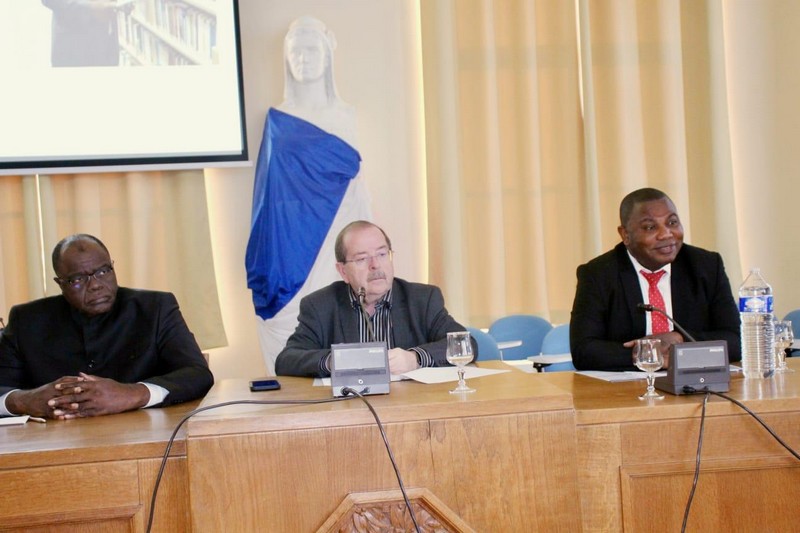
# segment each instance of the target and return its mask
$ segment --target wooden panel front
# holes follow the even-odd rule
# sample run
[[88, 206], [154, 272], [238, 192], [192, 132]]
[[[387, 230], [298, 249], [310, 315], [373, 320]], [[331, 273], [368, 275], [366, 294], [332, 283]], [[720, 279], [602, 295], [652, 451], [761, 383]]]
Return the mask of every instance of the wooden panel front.
[[[0, 475], [0, 485], [3, 489], [3, 502], [0, 511], [0, 521], [4, 526], [25, 527], [48, 524], [59, 521], [87, 523], [125, 518], [117, 523], [129, 522], [139, 509], [138, 478], [137, 466], [135, 460], [116, 463], [100, 463], [2, 471]], [[130, 524], [123, 530], [130, 531]]]
[[[538, 375], [513, 371], [470, 381], [478, 391], [467, 396], [449, 395], [450, 383], [428, 385], [412, 382], [392, 383], [392, 394], [368, 397], [384, 424], [405, 488], [425, 489], [475, 531], [580, 531], [578, 479], [575, 457], [575, 418], [570, 395]], [[398, 483], [377, 426], [363, 403], [359, 400], [313, 405], [246, 405], [205, 412], [189, 422], [187, 445], [193, 526], [197, 532], [268, 530], [272, 532], [313, 531], [327, 522], [348, 494], [398, 490]], [[267, 395], [250, 393], [244, 380], [227, 380], [216, 384], [202, 405], [261, 398], [271, 401], [330, 398], [330, 388], [312, 387], [308, 379], [283, 377], [281, 390]]]
[[574, 416], [570, 410], [550, 412], [431, 421], [431, 443], [436, 477], [433, 492], [460, 515], [464, 521], [477, 531], [581, 531], [580, 516], [576, 509], [579, 499], [575, 458]]
[[[464, 522], [478, 531], [580, 531], [580, 515], [574, 511], [578, 497], [575, 451], [574, 419], [571, 410], [540, 413], [475, 417], [403, 423], [386, 425], [387, 435], [406, 488], [426, 488], [457, 514]], [[192, 489], [193, 529], [198, 532], [227, 530], [252, 531], [265, 527], [274, 532], [312, 531], [325, 522], [348, 493], [398, 489], [398, 483], [376, 426], [350, 426], [346, 427], [188, 439], [188, 449]]]
[[[246, 531], [294, 532], [313, 531], [321, 525], [349, 492], [397, 489], [397, 481], [377, 426], [353, 426], [339, 428], [262, 433], [193, 439], [189, 440], [190, 473], [193, 528], [195, 532]], [[425, 422], [386, 425], [386, 432], [406, 487], [432, 486], [434, 477], [430, 451], [428, 426]]]
[[[52, 421], [0, 428], [0, 530], [34, 532], [145, 532], [153, 487], [167, 440], [182, 417], [198, 403], [192, 402], [167, 408], [141, 410], [109, 416], [66, 421]], [[183, 434], [181, 432], [173, 447], [160, 485], [153, 532], [190, 531], [188, 478]]]
[[[726, 531], [757, 532], [768, 531], [796, 531], [798, 527], [798, 502], [800, 498], [800, 463], [795, 459], [762, 458], [739, 461], [704, 461], [688, 517], [686, 532]], [[647, 532], [680, 532], [694, 476], [694, 463], [654, 465], [621, 468], [624, 531]]]

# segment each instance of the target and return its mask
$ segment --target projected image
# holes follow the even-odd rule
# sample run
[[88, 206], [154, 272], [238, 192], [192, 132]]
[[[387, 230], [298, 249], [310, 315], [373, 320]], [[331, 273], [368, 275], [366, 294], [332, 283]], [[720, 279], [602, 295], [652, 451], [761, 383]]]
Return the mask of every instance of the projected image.
[[238, 19], [238, 0], [0, 0], [0, 94], [0, 175], [33, 171], [52, 172], [122, 169], [167, 165], [173, 168], [202, 168], [247, 160]]
[[40, 0], [52, 13], [51, 66], [56, 67], [123, 66], [172, 66], [217, 64], [216, 41], [217, 22], [215, 0]]

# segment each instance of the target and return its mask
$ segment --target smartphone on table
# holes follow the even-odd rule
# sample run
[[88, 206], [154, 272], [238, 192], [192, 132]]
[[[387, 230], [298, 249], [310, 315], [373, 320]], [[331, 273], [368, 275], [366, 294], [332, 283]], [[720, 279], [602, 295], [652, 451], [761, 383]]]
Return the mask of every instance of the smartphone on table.
[[262, 391], [277, 390], [281, 388], [280, 384], [277, 380], [273, 379], [260, 379], [256, 380], [250, 381], [250, 390], [254, 392]]

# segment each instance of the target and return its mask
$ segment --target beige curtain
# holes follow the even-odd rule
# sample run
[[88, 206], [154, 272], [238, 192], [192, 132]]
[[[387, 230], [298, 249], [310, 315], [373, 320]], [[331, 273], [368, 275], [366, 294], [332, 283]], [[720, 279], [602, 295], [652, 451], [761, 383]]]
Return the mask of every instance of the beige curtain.
[[[451, 310], [469, 325], [484, 327], [502, 315], [516, 313], [538, 314], [558, 323], [567, 322], [575, 290], [575, 267], [617, 244], [618, 202], [631, 190], [644, 186], [660, 187], [674, 199], [687, 231], [686, 241], [722, 252], [729, 264], [738, 258], [736, 222], [732, 210], [715, 207], [732, 204], [733, 194], [726, 103], [720, 0], [681, 2], [677, 0], [421, 0], [421, 11], [430, 215], [431, 281], [443, 287]], [[739, 276], [738, 264], [728, 266], [734, 280]]]
[[79, 174], [42, 176], [0, 176], [0, 216], [3, 222], [0, 262], [1, 275], [0, 313], [7, 313], [13, 304], [60, 293], [59, 288], [52, 280], [51, 251], [60, 239], [72, 233], [90, 233], [100, 238], [109, 247], [120, 286], [170, 291], [175, 294], [189, 326], [203, 349], [227, 345], [219, 306], [212, 255], [204, 178], [202, 170], [185, 171]]

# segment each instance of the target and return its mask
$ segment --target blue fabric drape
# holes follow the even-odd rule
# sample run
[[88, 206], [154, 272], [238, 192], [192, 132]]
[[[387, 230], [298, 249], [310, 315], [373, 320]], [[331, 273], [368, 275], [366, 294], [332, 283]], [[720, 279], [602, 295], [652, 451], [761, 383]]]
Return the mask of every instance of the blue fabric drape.
[[248, 286], [251, 290], [256, 313], [263, 319], [272, 318], [297, 294], [309, 274], [350, 182], [359, 172], [361, 158], [358, 151], [338, 137], [330, 134], [308, 122], [275, 109], [269, 109], [256, 168], [250, 235], [245, 258]]

